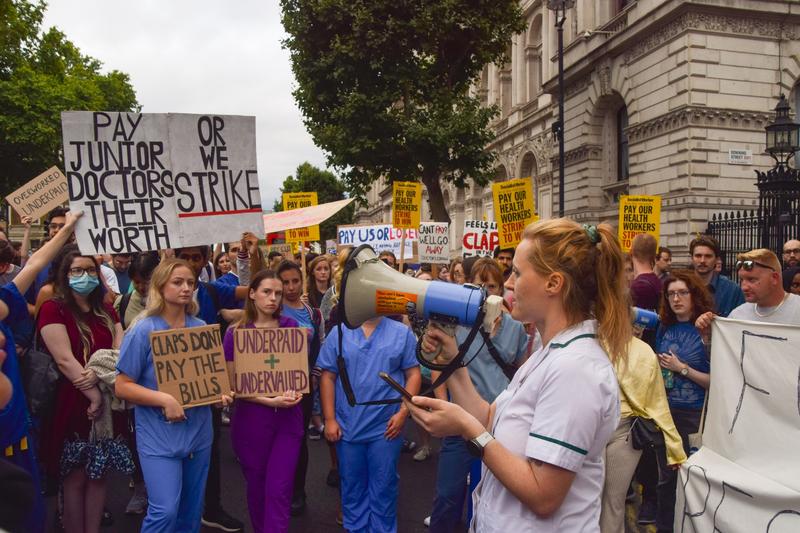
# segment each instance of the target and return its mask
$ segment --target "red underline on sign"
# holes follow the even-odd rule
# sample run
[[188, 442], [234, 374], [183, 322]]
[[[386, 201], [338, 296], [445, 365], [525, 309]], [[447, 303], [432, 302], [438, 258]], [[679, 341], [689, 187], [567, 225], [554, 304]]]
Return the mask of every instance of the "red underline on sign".
[[179, 214], [178, 217], [181, 218], [185, 218], [207, 216], [232, 215], [236, 214], [249, 213], [261, 213], [263, 209], [259, 208], [253, 208], [249, 209], [245, 209], [229, 211], [215, 212], [186, 213]]

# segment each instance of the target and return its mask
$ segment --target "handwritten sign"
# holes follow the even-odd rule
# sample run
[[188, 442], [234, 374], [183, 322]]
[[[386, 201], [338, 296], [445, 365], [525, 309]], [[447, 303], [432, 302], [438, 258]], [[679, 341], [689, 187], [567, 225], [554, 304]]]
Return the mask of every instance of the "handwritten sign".
[[66, 178], [57, 167], [53, 166], [7, 196], [6, 200], [21, 217], [30, 215], [34, 220], [44, 216], [52, 209], [65, 203], [69, 198], [68, 187]]
[[416, 182], [393, 182], [392, 215], [392, 225], [396, 228], [411, 228], [415, 229], [419, 227], [421, 218], [420, 212], [421, 202], [421, 184]]
[[514, 248], [521, 240], [523, 231], [527, 225], [539, 218], [535, 216], [532, 183], [531, 178], [521, 178], [492, 184], [493, 197], [495, 209], [495, 218], [498, 223], [499, 244], [500, 248]]
[[85, 211], [78, 221], [75, 232], [81, 252], [85, 254], [132, 252], [203, 245], [210, 241], [231, 242], [239, 240], [243, 232], [259, 228], [262, 212], [256, 163], [255, 117], [181, 114], [147, 114], [81, 111], [62, 113], [63, 145], [70, 209]]
[[423, 263], [449, 263], [449, 223], [425, 222], [420, 224], [418, 238], [418, 251], [419, 261]]
[[[284, 193], [282, 198], [283, 204], [283, 209], [286, 211], [318, 205], [317, 192], [301, 192], [299, 193]], [[289, 230], [286, 233], [286, 242], [296, 242], [315, 241], [320, 239], [319, 224], [307, 227]]]
[[618, 237], [623, 251], [629, 252], [633, 238], [640, 233], [648, 233], [654, 236], [658, 242], [660, 231], [661, 196], [630, 196], [624, 195], [620, 197]]
[[221, 394], [227, 394], [231, 390], [225, 364], [219, 326], [210, 325], [198, 327], [175, 329], [150, 332], [150, 340], [158, 390], [166, 393], [173, 397], [184, 407], [199, 406], [219, 402]]
[[711, 360], [714, 364], [701, 446], [679, 470], [674, 530], [688, 533], [739, 532], [800, 532], [800, 463], [797, 459], [797, 444], [800, 440], [800, 327], [716, 318], [712, 324]]
[[462, 241], [463, 258], [475, 256], [486, 257], [492, 257], [493, 251], [500, 243], [497, 227], [497, 223], [493, 221], [473, 220], [465, 220]]
[[403, 230], [395, 228], [388, 224], [379, 224], [375, 225], [345, 225], [337, 227], [338, 242], [339, 246], [351, 246], [356, 247], [362, 244], [368, 244], [378, 253], [385, 250], [392, 251], [399, 259], [401, 244], [401, 235], [405, 233], [406, 244], [404, 258], [408, 260], [413, 258], [413, 244], [418, 238], [418, 233], [416, 229], [407, 229]]
[[234, 333], [234, 348], [235, 376], [234, 391], [238, 397], [278, 396], [290, 390], [302, 393], [309, 393], [308, 336], [306, 328], [237, 328]]

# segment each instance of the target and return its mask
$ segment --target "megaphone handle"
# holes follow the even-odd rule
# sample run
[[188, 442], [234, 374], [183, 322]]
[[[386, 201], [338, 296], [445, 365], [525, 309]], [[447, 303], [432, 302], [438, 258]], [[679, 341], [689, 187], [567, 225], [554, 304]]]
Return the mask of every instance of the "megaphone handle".
[[[456, 326], [449, 324], [445, 324], [434, 320], [430, 320], [428, 324], [429, 327], [433, 326], [442, 331], [451, 337], [455, 337]], [[442, 348], [441, 346], [434, 352], [426, 352], [421, 350], [422, 355], [426, 360], [431, 362], [435, 361], [437, 357], [441, 354]]]

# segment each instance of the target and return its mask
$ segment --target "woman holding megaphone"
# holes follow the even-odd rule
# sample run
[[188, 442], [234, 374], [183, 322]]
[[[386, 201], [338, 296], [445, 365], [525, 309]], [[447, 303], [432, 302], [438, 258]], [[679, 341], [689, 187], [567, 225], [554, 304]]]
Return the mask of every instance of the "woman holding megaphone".
[[[512, 274], [505, 286], [515, 291], [516, 304], [511, 315], [520, 322], [536, 322], [543, 344], [520, 368], [506, 389], [490, 404], [479, 396], [465, 367], [458, 369], [447, 382], [453, 403], [418, 396], [407, 404], [414, 419], [435, 436], [459, 435], [484, 463], [481, 481], [474, 494], [474, 515], [470, 530], [480, 532], [598, 531], [604, 471], [603, 452], [618, 423], [620, 411], [617, 384], [611, 360], [623, 352], [631, 336], [630, 312], [624, 285], [623, 256], [613, 230], [608, 226], [582, 226], [565, 218], [534, 223], [526, 229], [514, 257]], [[453, 358], [459, 353], [454, 339], [433, 327], [424, 335], [422, 349], [432, 353], [441, 348], [440, 363]]]

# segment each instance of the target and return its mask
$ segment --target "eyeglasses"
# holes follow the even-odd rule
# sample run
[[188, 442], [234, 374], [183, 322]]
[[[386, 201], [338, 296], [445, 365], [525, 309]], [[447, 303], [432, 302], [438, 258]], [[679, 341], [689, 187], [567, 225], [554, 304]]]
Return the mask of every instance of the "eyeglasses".
[[773, 267], [757, 261], [749, 260], [739, 261], [735, 263], [735, 270], [743, 269], [746, 271], [752, 271], [755, 266], [757, 266], [774, 271], [776, 270]]
[[784, 255], [800, 255], [800, 248], [796, 248], [798, 249], [784, 249], [783, 252]]
[[179, 255], [179, 259], [186, 261], [193, 262], [199, 262], [203, 261], [204, 258], [202, 254], [196, 253], [194, 254], [181, 254]]
[[74, 267], [69, 270], [70, 276], [79, 277], [87, 273], [91, 276], [96, 277], [98, 274], [97, 268], [93, 267], [85, 268], [78, 267]]
[[676, 290], [668, 291], [667, 292], [666, 294], [669, 299], [673, 299], [677, 296], [678, 297], [683, 298], [687, 297], [690, 293], [690, 290], [684, 289], [680, 290]]

